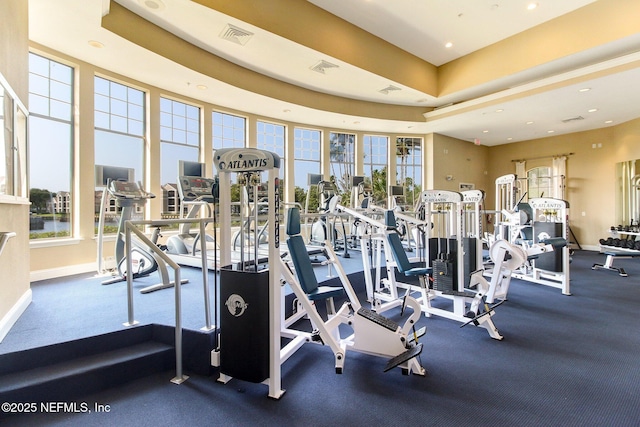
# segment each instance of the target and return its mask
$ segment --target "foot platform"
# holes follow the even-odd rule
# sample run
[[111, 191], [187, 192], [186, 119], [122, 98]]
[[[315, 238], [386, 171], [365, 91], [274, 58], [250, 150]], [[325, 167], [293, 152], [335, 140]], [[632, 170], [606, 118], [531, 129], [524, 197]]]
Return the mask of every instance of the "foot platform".
[[417, 340], [418, 339], [426, 334], [427, 328], [425, 327], [423, 327], [421, 328], [413, 333], [414, 334], [410, 334], [410, 337], [409, 342], [416, 342]]
[[489, 307], [489, 309], [472, 317], [467, 315], [464, 316], [466, 317], [470, 317], [470, 320], [460, 326], [460, 328], [461, 328], [470, 324], [470, 323], [474, 323], [477, 327], [478, 323], [477, 320], [487, 315], [490, 315], [494, 310], [494, 308], [500, 305], [506, 301], [504, 300], [501, 301]]
[[361, 307], [357, 312], [357, 314], [367, 319], [372, 322], [384, 327], [390, 330], [395, 332], [400, 326], [394, 321], [378, 313], [368, 309]]
[[390, 370], [416, 357], [421, 354], [424, 344], [420, 343], [410, 348], [404, 352], [394, 357], [388, 361], [384, 369], [384, 372], [388, 372]]

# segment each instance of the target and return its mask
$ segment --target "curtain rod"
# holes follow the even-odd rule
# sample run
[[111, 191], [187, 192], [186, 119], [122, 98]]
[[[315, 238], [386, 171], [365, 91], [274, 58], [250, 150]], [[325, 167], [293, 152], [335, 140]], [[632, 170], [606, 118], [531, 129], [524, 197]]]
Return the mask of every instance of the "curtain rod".
[[548, 158], [555, 158], [565, 156], [570, 156], [576, 154], [572, 152], [570, 153], [559, 154], [544, 156], [536, 157], [520, 159], [512, 159], [511, 162], [521, 162], [529, 160], [534, 160]]

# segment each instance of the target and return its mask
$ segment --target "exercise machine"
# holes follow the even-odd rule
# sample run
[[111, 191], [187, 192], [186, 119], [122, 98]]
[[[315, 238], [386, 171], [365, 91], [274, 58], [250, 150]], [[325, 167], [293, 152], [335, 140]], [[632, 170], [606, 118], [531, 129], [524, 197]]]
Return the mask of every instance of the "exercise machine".
[[[215, 238], [207, 234], [201, 236], [200, 231], [192, 232], [192, 223], [186, 222], [179, 225], [179, 233], [168, 238], [166, 244], [166, 252], [177, 264], [200, 268], [202, 264], [200, 239], [204, 237], [206, 250], [207, 268], [213, 270], [217, 268], [215, 255], [217, 250]], [[204, 209], [208, 218], [213, 217], [213, 211], [211, 207], [215, 202], [214, 195], [217, 190], [217, 179], [198, 176], [178, 176], [178, 190], [183, 206], [190, 206], [186, 218], [190, 219], [195, 218]]]
[[[387, 276], [386, 286], [392, 288], [405, 287], [420, 294], [419, 301], [423, 312], [428, 317], [434, 315], [460, 322], [464, 326], [471, 324], [486, 329], [490, 337], [497, 340], [503, 339], [492, 320], [497, 304], [491, 305], [487, 302], [486, 297], [490, 290], [486, 282], [471, 283], [470, 277], [475, 270], [481, 266], [476, 265], [477, 254], [472, 254], [471, 248], [476, 248], [476, 237], [465, 237], [463, 198], [462, 193], [440, 190], [425, 190], [421, 195], [426, 223], [430, 225], [424, 228], [425, 238], [426, 264], [421, 268], [412, 268], [398, 238], [391, 232], [387, 237], [393, 258], [387, 262]], [[418, 278], [419, 286], [397, 282], [394, 267], [402, 274], [408, 277]], [[393, 212], [388, 212], [387, 224], [393, 223]], [[377, 297], [382, 298], [385, 293], [379, 293]]]
[[[422, 344], [417, 342], [418, 337], [425, 333], [426, 329], [418, 331], [414, 328], [420, 316], [420, 308], [416, 300], [407, 295], [403, 300], [402, 309], [410, 308], [412, 312], [402, 325], [374, 311], [362, 307], [352, 286], [344, 270], [338, 261], [334, 251], [328, 243], [324, 246], [328, 259], [336, 268], [342, 287], [323, 287], [318, 285], [302, 239], [299, 233], [299, 214], [296, 207], [288, 210], [288, 246], [295, 269], [295, 273], [281, 260], [283, 277], [293, 290], [304, 308], [306, 314], [311, 323], [313, 331], [307, 341], [329, 346], [334, 354], [336, 373], [342, 374], [346, 357], [348, 351], [354, 351], [385, 358], [387, 362], [383, 370], [387, 372], [395, 367], [400, 367], [405, 375], [411, 373], [424, 376], [426, 372], [417, 359], [422, 351]], [[323, 299], [332, 301], [328, 304], [326, 321], [318, 312], [315, 302]], [[334, 309], [333, 298], [346, 294], [347, 298], [338, 311]], [[341, 331], [340, 326], [349, 326]]]
[[[280, 231], [279, 216], [280, 202], [278, 170], [280, 166], [280, 157], [272, 152], [250, 148], [224, 148], [215, 151], [213, 162], [219, 174], [220, 242], [220, 298], [221, 304], [219, 346], [211, 353], [212, 365], [220, 368], [219, 382], [226, 383], [234, 378], [268, 385], [268, 396], [278, 400], [285, 392], [281, 387], [281, 366], [306, 340], [301, 334], [281, 349], [282, 314], [284, 297], [280, 277]], [[262, 172], [267, 172], [267, 190], [270, 203], [267, 210], [268, 232], [268, 252], [265, 264], [259, 257], [257, 245], [248, 248], [246, 254], [243, 246], [249, 239], [241, 238], [240, 262], [232, 262], [231, 251], [232, 230], [231, 225], [231, 174], [235, 173], [242, 185], [253, 184], [255, 191]], [[240, 224], [244, 223], [244, 213], [240, 211]], [[255, 196], [252, 203], [257, 203], [259, 199]]]
[[[383, 222], [379, 221], [340, 205], [336, 206], [336, 210], [359, 216], [360, 220], [370, 225], [370, 235], [362, 242], [369, 245], [375, 256], [376, 280], [372, 280], [369, 263], [364, 255], [363, 260], [368, 299], [375, 311], [381, 314], [404, 303], [403, 296], [414, 295], [420, 310], [427, 317], [434, 315], [462, 322], [464, 326], [471, 323], [486, 329], [492, 338], [501, 340], [502, 338], [491, 319], [494, 313], [493, 307], [484, 301], [489, 288], [483, 283], [475, 283], [476, 291], [465, 287], [465, 269], [463, 265], [462, 247], [462, 240], [454, 237], [462, 235], [462, 194], [453, 192], [428, 191], [422, 193], [421, 198], [426, 207], [424, 221], [420, 223], [414, 219], [424, 237], [419, 237], [425, 244], [425, 260], [417, 266], [408, 258], [406, 250], [396, 229], [395, 210], [386, 210]], [[433, 248], [435, 239], [448, 241], [448, 253], [441, 252], [436, 254], [430, 254], [429, 247]], [[455, 231], [446, 237], [434, 237], [431, 226], [434, 222], [439, 229], [449, 227]], [[380, 280], [380, 252], [384, 253], [387, 278]], [[453, 306], [451, 310], [432, 304], [432, 300], [443, 301]], [[400, 282], [396, 277], [396, 269], [400, 274], [419, 283]], [[435, 213], [431, 205], [435, 200], [439, 205]], [[436, 214], [441, 216], [447, 213], [448, 218], [436, 218]]]
[[513, 276], [519, 279], [560, 289], [564, 295], [571, 295], [570, 288], [570, 253], [568, 244], [569, 238], [569, 202], [560, 199], [548, 198], [532, 198], [526, 203], [519, 203], [518, 209], [520, 237], [511, 242], [522, 245], [525, 249], [547, 241], [559, 242], [564, 241], [564, 246], [560, 247], [556, 244], [554, 252], [544, 253], [532, 258], [518, 270], [514, 272]]
[[[137, 207], [142, 206], [148, 199], [156, 197], [151, 193], [144, 191], [139, 183], [119, 180], [113, 180], [108, 183], [106, 190], [110, 197], [103, 197], [103, 202], [109, 203], [109, 198], [115, 198], [117, 207], [121, 208], [121, 212], [115, 245], [116, 275], [111, 279], [101, 282], [106, 285], [127, 281], [127, 261], [124, 235], [126, 222], [132, 219], [133, 213]], [[131, 256], [132, 274], [134, 279], [148, 276], [157, 271], [161, 279], [160, 283], [143, 288], [140, 292], [147, 293], [171, 287], [176, 284], [169, 279], [166, 264], [155, 255], [133, 241], [129, 252]], [[158, 241], [159, 228], [155, 227], [151, 240], [154, 244]], [[106, 209], [104, 203], [101, 209], [101, 215], [104, 215]], [[102, 241], [99, 237], [97, 245], [102, 245]], [[186, 278], [181, 284], [187, 283]], [[105, 223], [102, 218], [99, 223]]]
[[309, 243], [312, 245], [322, 245], [329, 241], [334, 249], [341, 252], [341, 255], [345, 258], [350, 258], [349, 249], [351, 244], [347, 236], [347, 229], [344, 216], [334, 213], [331, 208], [330, 203], [333, 199], [334, 203], [339, 196], [335, 183], [331, 181], [322, 180], [317, 183], [319, 203], [319, 218], [312, 224], [311, 231], [311, 237]]

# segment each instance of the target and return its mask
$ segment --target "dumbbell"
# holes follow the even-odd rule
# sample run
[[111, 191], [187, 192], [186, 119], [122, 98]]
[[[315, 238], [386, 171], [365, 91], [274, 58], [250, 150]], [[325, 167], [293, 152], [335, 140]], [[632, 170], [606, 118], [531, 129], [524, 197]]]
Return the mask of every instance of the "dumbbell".
[[639, 240], [635, 242], [635, 248], [636, 250], [640, 250], [640, 240]]
[[618, 247], [620, 247], [621, 243], [621, 239], [619, 238], [614, 238], [613, 241], [613, 246]]
[[626, 247], [629, 249], [634, 249], [635, 245], [635, 241], [630, 239], [629, 238], [626, 242]]

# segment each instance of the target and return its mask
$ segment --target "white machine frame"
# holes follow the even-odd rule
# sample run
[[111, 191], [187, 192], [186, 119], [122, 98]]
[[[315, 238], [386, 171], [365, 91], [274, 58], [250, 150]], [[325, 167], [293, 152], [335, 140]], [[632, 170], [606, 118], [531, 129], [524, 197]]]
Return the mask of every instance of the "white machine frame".
[[[561, 271], [555, 272], [537, 268], [535, 258], [530, 265], [526, 265], [514, 272], [513, 276], [519, 279], [544, 285], [560, 289], [564, 295], [571, 295], [570, 288], [570, 253], [568, 245], [560, 248], [562, 252]], [[550, 198], [532, 198], [528, 202], [533, 211], [533, 215], [532, 222], [538, 219], [544, 218], [544, 221], [559, 224], [561, 224], [561, 236], [550, 236], [564, 238], [568, 243], [569, 239], [569, 227], [568, 223], [569, 213], [569, 204], [565, 200]], [[534, 239], [543, 240], [549, 237], [544, 235], [546, 233], [538, 233], [534, 223], [531, 226]], [[525, 245], [525, 250], [530, 246], [536, 245], [534, 243]]]
[[[348, 299], [336, 313], [330, 314], [326, 322], [318, 313], [314, 304], [305, 293], [298, 279], [281, 258], [281, 272], [286, 282], [290, 285], [302, 306], [318, 338], [314, 338], [314, 333], [305, 333], [306, 341], [328, 345], [334, 354], [336, 373], [342, 373], [347, 351], [354, 351], [389, 359], [388, 368], [398, 366], [406, 373], [411, 373], [422, 376], [426, 376], [426, 371], [417, 360], [418, 351], [399, 364], [392, 363], [394, 359], [421, 349], [421, 343], [418, 349], [412, 345], [425, 330], [416, 331], [415, 326], [421, 315], [420, 306], [414, 298], [408, 296], [400, 302], [413, 311], [401, 326], [396, 324], [390, 327], [381, 326], [384, 322], [394, 324], [379, 314], [366, 309], [362, 306], [344, 270], [327, 239], [324, 248], [327, 258], [326, 263], [334, 266]], [[342, 336], [339, 325], [345, 325], [352, 329], [352, 333]], [[373, 319], [365, 317], [361, 313], [368, 313]]]
[[[231, 244], [232, 236], [230, 211], [231, 207], [231, 173], [253, 173], [268, 172], [268, 197], [271, 202], [268, 211], [268, 233], [270, 237], [268, 243], [269, 293], [269, 320], [270, 324], [269, 349], [269, 376], [264, 382], [268, 387], [268, 396], [278, 400], [285, 392], [281, 386], [281, 364], [285, 361], [295, 352], [294, 347], [299, 348], [304, 342], [302, 335], [282, 350], [280, 342], [281, 338], [283, 307], [281, 285], [280, 239], [279, 214], [278, 170], [280, 166], [280, 159], [277, 154], [253, 148], [225, 148], [217, 150], [214, 155], [214, 164], [219, 174], [220, 196], [219, 200], [220, 216], [220, 240], [225, 243], [220, 245], [220, 265], [231, 265]], [[211, 354], [213, 366], [219, 366], [219, 353], [215, 349]], [[227, 375], [221, 373], [218, 381], [225, 383], [233, 379]], [[257, 248], [253, 262], [258, 263]], [[241, 263], [246, 262], [242, 253]]]
[[[395, 270], [398, 266], [392, 254], [391, 244], [388, 240], [391, 233], [396, 233], [394, 229], [389, 229], [384, 223], [373, 219], [364, 214], [336, 204], [336, 209], [353, 216], [370, 225], [371, 234], [366, 239], [362, 239], [363, 249], [363, 260], [368, 299], [372, 306], [377, 312], [382, 313], [403, 303], [400, 290], [405, 290], [404, 294], [419, 294], [416, 300], [422, 312], [428, 317], [432, 315], [443, 317], [466, 324], [473, 322], [476, 326], [486, 329], [491, 337], [498, 340], [503, 339], [491, 319], [495, 311], [487, 307], [484, 315], [479, 316], [474, 321], [466, 316], [470, 311], [477, 313], [483, 297], [488, 291], [488, 285], [482, 282], [476, 283], [477, 289], [472, 296], [450, 295], [429, 288], [425, 275], [420, 276], [420, 286], [397, 281]], [[453, 203], [455, 214], [450, 220], [452, 229], [457, 230], [456, 235], [462, 235], [462, 194], [455, 192], [450, 192], [430, 190], [423, 193], [422, 197], [423, 203]], [[366, 254], [366, 246], [369, 240], [376, 260], [376, 278], [375, 283], [371, 275], [371, 267]], [[425, 210], [426, 217], [420, 224], [425, 233], [424, 241], [428, 242], [432, 217], [430, 210], [427, 206]], [[431, 301], [436, 298], [449, 299], [453, 305], [453, 311], [432, 306]], [[380, 255], [384, 251], [387, 273], [387, 278], [379, 281]], [[459, 278], [463, 278], [464, 270], [460, 256], [457, 266]], [[456, 238], [456, 249], [458, 254], [462, 254], [462, 240]], [[419, 221], [414, 219], [415, 224]]]

